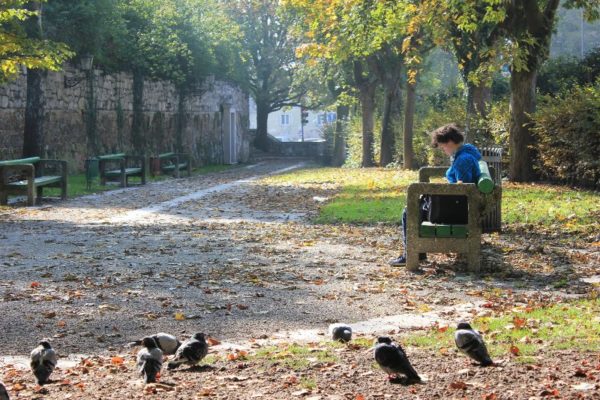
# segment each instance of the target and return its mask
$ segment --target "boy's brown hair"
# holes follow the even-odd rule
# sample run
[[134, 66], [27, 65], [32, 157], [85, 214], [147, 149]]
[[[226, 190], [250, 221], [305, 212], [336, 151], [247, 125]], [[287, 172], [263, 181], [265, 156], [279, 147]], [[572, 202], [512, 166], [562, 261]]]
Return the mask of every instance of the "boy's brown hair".
[[458, 127], [454, 124], [448, 124], [438, 128], [431, 133], [432, 142], [431, 143], [432, 147], [437, 148], [440, 143], [447, 143], [451, 141], [457, 144], [464, 143], [464, 135]]

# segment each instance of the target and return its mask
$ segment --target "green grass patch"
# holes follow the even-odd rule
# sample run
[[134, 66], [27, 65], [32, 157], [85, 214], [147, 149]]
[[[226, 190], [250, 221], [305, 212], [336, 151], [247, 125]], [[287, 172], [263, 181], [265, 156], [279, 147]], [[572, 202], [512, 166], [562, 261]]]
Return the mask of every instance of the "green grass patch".
[[[68, 188], [67, 190], [69, 198], [98, 193], [111, 190], [119, 189], [121, 188], [117, 184], [111, 183], [105, 186], [100, 185], [98, 178], [94, 179], [89, 189], [88, 190], [86, 178], [84, 173], [81, 173], [68, 176]], [[195, 176], [224, 171], [234, 167], [230, 165], [211, 165], [197, 168], [192, 171], [192, 176]], [[174, 178], [168, 175], [159, 175], [157, 176], [148, 176], [148, 182], [156, 182]], [[44, 188], [44, 196], [60, 196], [60, 189], [54, 188]], [[140, 179], [136, 177], [131, 179], [131, 181], [134, 185], [139, 183]], [[186, 173], [182, 171], [182, 176], [187, 177]]]
[[[324, 224], [347, 223], [354, 224], [399, 223], [405, 203], [406, 186], [417, 180], [417, 172], [392, 169], [328, 168], [308, 168], [261, 180], [264, 184], [277, 185], [296, 185], [340, 189], [338, 193], [321, 207], [320, 213], [315, 222]], [[504, 223], [531, 223], [546, 226], [558, 224], [561, 229], [572, 230], [597, 227], [600, 214], [600, 194], [595, 192], [554, 185], [505, 183], [503, 189], [502, 217]]]
[[[518, 360], [522, 362], [531, 362], [541, 349], [570, 349], [595, 352], [600, 351], [600, 298], [568, 302], [542, 308], [527, 310], [495, 317], [484, 317], [475, 319], [472, 324], [474, 328], [482, 332], [487, 345], [492, 357], [503, 357], [509, 355], [511, 346], [516, 346], [519, 351]], [[443, 332], [436, 327], [426, 332], [408, 336], [402, 339], [404, 344], [443, 352], [455, 347], [453, 338], [454, 332], [451, 328]]]
[[257, 350], [255, 354], [250, 357], [250, 359], [266, 361], [271, 364], [280, 364], [295, 371], [304, 370], [312, 364], [318, 362], [325, 363], [338, 361], [338, 359], [330, 349], [324, 346], [317, 347], [308, 345], [288, 344], [290, 345], [272, 346], [265, 347]]
[[533, 223], [547, 225], [558, 223], [567, 229], [597, 223], [600, 211], [600, 194], [580, 189], [574, 189], [564, 186], [519, 184], [507, 183], [503, 191], [503, 221], [507, 223]]

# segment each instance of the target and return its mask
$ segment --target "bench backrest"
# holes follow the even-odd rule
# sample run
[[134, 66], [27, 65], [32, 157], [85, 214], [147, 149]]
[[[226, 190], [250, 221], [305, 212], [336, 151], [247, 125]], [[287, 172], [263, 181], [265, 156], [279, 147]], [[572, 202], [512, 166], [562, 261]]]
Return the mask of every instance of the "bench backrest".
[[495, 186], [494, 181], [490, 173], [488, 166], [486, 162], [480, 159], [479, 164], [481, 174], [477, 184], [479, 191], [485, 194], [488, 194], [492, 192]]
[[172, 157], [176, 154], [173, 152], [169, 152], [167, 153], [163, 153], [158, 155], [158, 157], [159, 159], [164, 158]]
[[104, 155], [96, 157], [100, 160], [118, 160], [123, 158], [127, 155], [124, 153], [116, 153], [114, 154]]
[[18, 159], [12, 160], [0, 161], [0, 166], [4, 166], [26, 164], [34, 164], [40, 161], [42, 159], [39, 157], [30, 157], [28, 158]]

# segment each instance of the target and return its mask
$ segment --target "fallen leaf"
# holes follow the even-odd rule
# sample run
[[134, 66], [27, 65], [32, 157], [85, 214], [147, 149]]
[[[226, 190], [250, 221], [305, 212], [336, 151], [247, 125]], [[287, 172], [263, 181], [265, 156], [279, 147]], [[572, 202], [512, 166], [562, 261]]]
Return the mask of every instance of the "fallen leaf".
[[510, 353], [515, 356], [519, 356], [520, 354], [520, 350], [517, 346], [513, 345], [511, 345], [509, 351], [510, 349]]
[[124, 363], [124, 359], [122, 357], [118, 356], [115, 356], [111, 358], [111, 363], [116, 365], [120, 365]]
[[463, 390], [467, 388], [467, 384], [465, 382], [461, 381], [455, 381], [450, 384], [450, 387], [453, 389], [458, 389]]
[[174, 319], [178, 321], [182, 321], [186, 319], [184, 314], [182, 313], [175, 313], [174, 318]]
[[30, 285], [31, 288], [37, 288], [41, 286], [42, 285], [38, 282], [32, 282]]
[[210, 346], [215, 346], [220, 344], [221, 342], [218, 340], [214, 338], [210, 337], [208, 337], [207, 342]]

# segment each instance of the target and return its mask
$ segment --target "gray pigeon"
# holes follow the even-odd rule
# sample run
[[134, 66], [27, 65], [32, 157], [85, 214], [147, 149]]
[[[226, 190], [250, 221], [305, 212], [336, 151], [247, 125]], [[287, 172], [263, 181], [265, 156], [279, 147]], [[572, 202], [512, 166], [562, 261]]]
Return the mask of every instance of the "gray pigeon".
[[47, 383], [51, 374], [55, 368], [57, 363], [57, 357], [56, 353], [47, 340], [43, 340], [39, 342], [39, 346], [34, 349], [31, 353], [31, 359], [30, 366], [37, 380], [40, 385]]
[[8, 393], [6, 388], [2, 382], [0, 382], [0, 400], [10, 400]]
[[333, 341], [348, 342], [352, 339], [352, 328], [346, 324], [339, 323], [335, 324], [331, 324], [329, 327], [329, 332], [331, 336]]
[[378, 337], [374, 352], [375, 359], [378, 364], [388, 375], [390, 380], [394, 379], [400, 374], [406, 376], [407, 380], [407, 383], [421, 382], [421, 378], [414, 369], [408, 359], [406, 354], [400, 345], [392, 342], [391, 338], [387, 337]]
[[457, 325], [457, 329], [455, 333], [455, 343], [460, 350], [474, 360], [481, 364], [481, 366], [489, 366], [494, 364], [488, 353], [486, 346], [480, 333], [472, 328], [469, 323], [462, 322]]
[[[173, 355], [181, 345], [180, 341], [174, 336], [170, 334], [162, 332], [160, 332], [151, 336], [155, 341], [159, 349], [166, 355]], [[138, 346], [142, 345], [142, 339], [130, 343], [131, 346]]]
[[153, 337], [146, 337], [141, 340], [143, 347], [137, 354], [137, 365], [140, 375], [144, 377], [145, 383], [151, 383], [156, 382], [156, 377], [162, 368], [163, 358], [163, 352], [157, 347], [157, 343]]
[[172, 360], [168, 364], [168, 369], [174, 369], [183, 364], [187, 364], [191, 366], [197, 365], [208, 353], [208, 345], [205, 339], [204, 333], [195, 333], [192, 337], [181, 344]]

